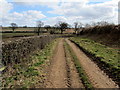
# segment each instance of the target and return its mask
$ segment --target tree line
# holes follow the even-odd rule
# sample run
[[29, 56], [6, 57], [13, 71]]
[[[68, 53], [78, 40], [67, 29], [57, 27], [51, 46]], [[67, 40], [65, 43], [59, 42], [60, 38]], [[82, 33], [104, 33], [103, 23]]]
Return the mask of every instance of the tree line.
[[[50, 29], [50, 34], [54, 34], [55, 32], [55, 30], [59, 30], [62, 35], [63, 33], [66, 29], [71, 28], [74, 30], [74, 34], [78, 34], [79, 33], [85, 28], [89, 28], [97, 26], [101, 26], [112, 25], [114, 24], [111, 24], [105, 21], [97, 22], [98, 23], [93, 22], [90, 24], [84, 24], [80, 22], [74, 22], [73, 25], [71, 25], [65, 22], [61, 21], [60, 21], [53, 26], [47, 25], [43, 25], [45, 24], [41, 21], [37, 21], [37, 24], [35, 28], [35, 31], [38, 35], [43, 32], [42, 31], [41, 29], [43, 28], [47, 30], [47, 33]], [[17, 24], [16, 23], [12, 23], [10, 24], [11, 26], [10, 27], [13, 31], [14, 33], [15, 29], [19, 28]], [[27, 28], [27, 26], [23, 26], [23, 28]]]

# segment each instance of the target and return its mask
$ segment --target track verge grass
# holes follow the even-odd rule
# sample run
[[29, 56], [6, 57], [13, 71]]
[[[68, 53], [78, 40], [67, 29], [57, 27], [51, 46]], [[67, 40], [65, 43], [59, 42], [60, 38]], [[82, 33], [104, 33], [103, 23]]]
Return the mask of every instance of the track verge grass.
[[86, 74], [82, 68], [79, 61], [77, 57], [69, 45], [65, 42], [64, 45], [66, 53], [68, 53], [68, 51], [71, 56], [75, 66], [78, 72], [82, 82], [85, 88], [91, 88], [92, 90], [93, 87], [88, 79]]
[[91, 60], [94, 60], [100, 68], [106, 72], [109, 76], [111, 78], [120, 86], [120, 58], [119, 53], [120, 55], [120, 50], [118, 49], [111, 48], [101, 44], [89, 39], [85, 38], [78, 37], [74, 37], [69, 39], [74, 43], [82, 50], [91, 58], [93, 59]]
[[[12, 66], [14, 67], [9, 67], [8, 71], [3, 73], [2, 78], [3, 76], [2, 87], [5, 88], [44, 88], [44, 80], [46, 79], [45, 75], [46, 77], [45, 67], [46, 69], [48, 65], [49, 67], [51, 56], [52, 58], [53, 52], [53, 51], [57, 43], [56, 39], [54, 40], [47, 45], [46, 45], [44, 49], [35, 51], [33, 55], [29, 56], [32, 58], [30, 60], [26, 60], [26, 61], [19, 64], [16, 64]], [[28, 61], [30, 62], [27, 62]]]

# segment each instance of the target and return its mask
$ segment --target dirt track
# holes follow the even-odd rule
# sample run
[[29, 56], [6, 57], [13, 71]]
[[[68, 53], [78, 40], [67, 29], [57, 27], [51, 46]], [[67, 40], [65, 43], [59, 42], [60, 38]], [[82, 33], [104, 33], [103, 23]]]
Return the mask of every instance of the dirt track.
[[57, 47], [55, 56], [54, 57], [51, 65], [49, 78], [47, 87], [52, 88], [63, 88], [61, 87], [66, 88], [67, 87], [66, 80], [67, 82], [67, 77], [66, 64], [64, 51], [63, 44], [63, 40], [60, 40]]
[[77, 57], [83, 69], [88, 77], [88, 78], [90, 82], [93, 86], [93, 87], [98, 88], [114, 88], [118, 87], [111, 79], [106, 76], [104, 72], [100, 70], [98, 66], [87, 57], [78, 47], [67, 39], [66, 40], [62, 39], [59, 42], [57, 47], [56, 48], [55, 53], [53, 57], [53, 59], [51, 63], [51, 65], [49, 69], [48, 77], [46, 87], [49, 88], [83, 88], [84, 86], [81, 82], [80, 78], [75, 67], [73, 62], [72, 62], [70, 54], [65, 52], [64, 45], [64, 41], [66, 41], [70, 46], [73, 50]]
[[89, 79], [93, 86], [93, 87], [98, 88], [116, 88], [117, 87], [113, 81], [105, 75], [105, 73], [99, 69], [99, 68], [95, 63], [90, 60], [91, 59], [87, 57], [76, 45], [72, 43], [68, 40], [66, 40], [67, 42], [73, 50], [79, 60], [79, 61], [81, 65], [85, 71]]

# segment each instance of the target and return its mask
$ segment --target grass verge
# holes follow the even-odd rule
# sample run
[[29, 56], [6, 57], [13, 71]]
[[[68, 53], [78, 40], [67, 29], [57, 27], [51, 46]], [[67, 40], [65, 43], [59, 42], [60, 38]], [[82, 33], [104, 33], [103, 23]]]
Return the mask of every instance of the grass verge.
[[[31, 61], [30, 60], [27, 60], [19, 64], [16, 64], [11, 67], [11, 65], [8, 69], [8, 71], [4, 72], [2, 76], [3, 78], [2, 83], [2, 87], [5, 88], [44, 88], [44, 80], [46, 79], [45, 75], [46, 76], [45, 68], [49, 65], [51, 57], [52, 57], [54, 48], [56, 47], [54, 46], [58, 43], [57, 42], [56, 40], [53, 40], [50, 44], [46, 45], [44, 49], [36, 51], [31, 57]], [[30, 62], [28, 62], [26, 61], [30, 61]]]
[[75, 38], [70, 38], [70, 40], [74, 43], [82, 50], [91, 58], [93, 59], [91, 60], [94, 60], [100, 68], [106, 72], [120, 87], [120, 55], [119, 57], [120, 50], [118, 49], [111, 48], [96, 42], [92, 40], [86, 38], [74, 37]]
[[93, 88], [93, 87], [88, 79], [87, 75], [86, 74], [82, 68], [79, 61], [77, 57], [69, 45], [65, 42], [64, 44], [65, 48], [65, 51], [69, 53], [70, 53], [71, 56], [75, 66], [78, 72], [83, 84], [85, 88]]

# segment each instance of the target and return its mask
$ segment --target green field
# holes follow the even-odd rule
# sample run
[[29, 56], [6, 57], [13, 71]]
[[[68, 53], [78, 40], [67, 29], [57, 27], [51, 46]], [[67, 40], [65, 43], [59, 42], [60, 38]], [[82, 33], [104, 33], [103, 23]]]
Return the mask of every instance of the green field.
[[119, 52], [120, 54], [119, 50], [120, 52], [120, 49], [116, 49], [108, 47], [99, 43], [95, 42], [92, 40], [85, 38], [81, 38], [77, 37], [75, 38], [71, 38], [71, 40], [76, 41], [74, 42], [78, 44], [82, 47], [85, 48], [85, 49], [93, 54], [95, 54], [96, 57], [101, 57], [101, 60], [107, 63], [116, 68], [120, 68], [120, 58], [118, 54]]
[[[14, 30], [16, 31], [34, 31], [36, 29], [33, 27], [29, 28], [18, 28]], [[2, 30], [3, 31], [13, 31], [12, 28], [7, 27], [3, 27]]]
[[11, 37], [22, 36], [28, 36], [37, 35], [37, 33], [4, 33], [0, 34], [0, 36], [1, 34], [3, 38]]
[[8, 27], [3, 27], [2, 30], [4, 33], [0, 33], [0, 34], [4, 40], [4, 38], [18, 37], [25, 36], [30, 36], [37, 35], [37, 33], [34, 33], [35, 29], [34, 27], [28, 28], [30, 27], [26, 28], [21, 28], [21, 27], [14, 30], [16, 31], [12, 32], [12, 29]]
[[[37, 30], [37, 28], [32, 27], [24, 28], [18, 27], [20, 28], [15, 29], [14, 33], [11, 28], [7, 27], [3, 27], [1, 32], [0, 35], [0, 37], [1, 35], [3, 39], [6, 38], [20, 37], [26, 36], [30, 36], [39, 35], [36, 33], [35, 33]], [[60, 33], [59, 29], [54, 29], [56, 30], [52, 29], [52, 28], [47, 31], [46, 30], [45, 28], [41, 28], [40, 32], [41, 31], [39, 34], [42, 35], [44, 35], [48, 34], [46, 35], [51, 34], [58, 33], [56, 34]], [[52, 32], [54, 33], [51, 33]]]

